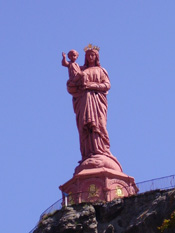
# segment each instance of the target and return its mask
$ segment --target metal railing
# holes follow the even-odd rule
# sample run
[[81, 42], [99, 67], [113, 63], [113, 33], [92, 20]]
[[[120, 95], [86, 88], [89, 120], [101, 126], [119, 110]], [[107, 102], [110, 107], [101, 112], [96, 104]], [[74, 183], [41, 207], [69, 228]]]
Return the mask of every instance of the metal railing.
[[[63, 200], [62, 198], [60, 199], [54, 203], [43, 212], [40, 216], [39, 223], [40, 221], [43, 217], [45, 215], [49, 215], [47, 214], [54, 213], [56, 211], [61, 209], [62, 208], [62, 204]], [[37, 223], [37, 225], [28, 233], [32, 233], [37, 229], [38, 225]]]
[[136, 184], [136, 185], [139, 189], [138, 195], [140, 193], [143, 193], [149, 191], [158, 189], [165, 190], [173, 188], [175, 188], [175, 175], [170, 175], [172, 176], [160, 177], [162, 178], [153, 179], [137, 183]]
[[[162, 190], [166, 190], [170, 189], [175, 188], [175, 175], [170, 175], [172, 176], [160, 177], [162, 178], [153, 179], [137, 183], [136, 184], [139, 190], [137, 194], [143, 193], [149, 191], [155, 190], [158, 189]], [[56, 211], [61, 209], [64, 202], [64, 200], [62, 199], [60, 199], [53, 204], [42, 213], [40, 217], [40, 220], [46, 215], [54, 213]], [[29, 233], [33, 233], [35, 229], [36, 231], [37, 226], [29, 232]], [[71, 196], [76, 195], [80, 195], [76, 193], [75, 194], [71, 194]], [[69, 205], [71, 205], [70, 203], [69, 201]], [[113, 191], [112, 189], [111, 191]]]

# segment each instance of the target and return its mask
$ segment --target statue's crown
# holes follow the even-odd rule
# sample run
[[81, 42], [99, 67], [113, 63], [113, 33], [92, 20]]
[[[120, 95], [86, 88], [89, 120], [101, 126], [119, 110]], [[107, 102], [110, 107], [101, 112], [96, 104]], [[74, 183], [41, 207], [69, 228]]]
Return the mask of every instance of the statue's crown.
[[89, 50], [95, 50], [99, 51], [100, 49], [100, 47], [90, 44], [84, 48], [84, 50], [85, 52]]

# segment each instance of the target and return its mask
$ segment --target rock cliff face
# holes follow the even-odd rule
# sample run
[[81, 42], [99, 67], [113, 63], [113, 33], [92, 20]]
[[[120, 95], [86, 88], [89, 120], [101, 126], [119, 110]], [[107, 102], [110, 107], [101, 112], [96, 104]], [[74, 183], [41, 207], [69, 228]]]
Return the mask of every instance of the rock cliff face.
[[[160, 226], [165, 218], [170, 218], [171, 213], [175, 210], [175, 189], [172, 190], [163, 191], [157, 190], [148, 192], [134, 196], [126, 198], [115, 200], [111, 202], [105, 203], [85, 203], [68, 207], [64, 207], [54, 213], [49, 215], [42, 219], [38, 225], [38, 227], [33, 233], [161, 233], [156, 227]], [[175, 229], [170, 229], [165, 231], [165, 233], [175, 233]]]

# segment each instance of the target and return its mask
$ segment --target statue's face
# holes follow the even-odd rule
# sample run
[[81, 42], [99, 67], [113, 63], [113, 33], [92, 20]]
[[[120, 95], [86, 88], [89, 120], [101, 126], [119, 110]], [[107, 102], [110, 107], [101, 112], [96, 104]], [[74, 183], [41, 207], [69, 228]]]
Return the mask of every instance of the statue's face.
[[71, 61], [76, 61], [77, 57], [78, 57], [77, 53], [73, 51], [71, 54]]
[[86, 56], [88, 63], [92, 65], [93, 63], [95, 66], [96, 54], [92, 51], [88, 51]]

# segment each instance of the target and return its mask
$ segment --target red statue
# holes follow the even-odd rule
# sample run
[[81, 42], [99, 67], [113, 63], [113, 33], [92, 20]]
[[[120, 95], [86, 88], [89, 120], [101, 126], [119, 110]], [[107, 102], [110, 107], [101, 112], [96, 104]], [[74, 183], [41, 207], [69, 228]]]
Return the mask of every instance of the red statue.
[[[80, 148], [82, 156], [82, 160], [80, 163], [89, 158], [93, 158], [95, 161], [86, 161], [92, 163], [93, 167], [102, 167], [106, 165], [104, 160], [106, 159], [100, 157], [104, 156], [112, 159], [117, 165], [111, 164], [112, 167], [116, 166], [120, 166], [118, 162], [115, 157], [111, 154], [110, 149], [110, 145], [108, 133], [106, 128], [107, 114], [107, 100], [106, 96], [110, 87], [110, 81], [107, 73], [105, 69], [100, 66], [98, 47], [94, 48], [87, 48], [85, 52], [85, 64], [81, 67], [75, 62], [78, 57], [78, 52], [71, 50], [68, 54], [68, 56], [71, 61], [67, 62], [65, 57], [65, 53], [61, 54], [63, 55], [62, 65], [68, 67], [69, 71], [69, 79], [67, 83], [67, 87], [68, 91], [73, 97], [73, 105], [76, 116], [77, 125], [79, 133], [80, 141]], [[107, 164], [106, 166], [110, 168], [110, 164]]]
[[85, 62], [84, 66], [80, 66], [75, 62], [79, 55], [77, 51], [72, 50], [68, 53], [68, 57], [71, 61], [66, 61], [66, 54], [62, 53], [63, 58], [62, 63], [63, 66], [68, 67], [69, 73], [69, 79], [67, 82], [67, 89], [69, 93], [73, 96], [73, 106], [76, 117], [77, 126], [79, 134], [80, 142], [80, 147], [82, 158], [80, 165], [76, 167], [74, 175], [79, 175], [82, 170], [87, 174], [87, 172], [92, 172], [92, 169], [96, 169], [96, 171], [101, 168], [104, 169], [104, 168], [112, 170], [123, 174], [121, 166], [115, 157], [111, 154], [110, 149], [110, 145], [108, 133], [106, 128], [107, 118], [107, 94], [110, 87], [110, 81], [106, 70], [101, 67], [99, 57], [99, 48], [90, 44], [85, 49]]

